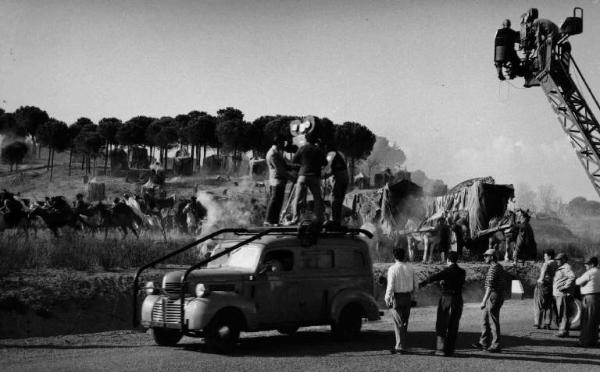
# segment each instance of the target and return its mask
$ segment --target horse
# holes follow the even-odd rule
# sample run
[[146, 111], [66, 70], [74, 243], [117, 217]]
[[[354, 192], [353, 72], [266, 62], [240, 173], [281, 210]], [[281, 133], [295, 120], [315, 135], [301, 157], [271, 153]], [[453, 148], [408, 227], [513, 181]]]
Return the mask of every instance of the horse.
[[134, 225], [141, 226], [143, 221], [129, 206], [123, 203], [118, 203], [111, 207], [102, 203], [99, 203], [91, 208], [100, 214], [101, 218], [101, 227], [105, 227], [105, 240], [108, 234], [108, 228], [120, 228], [124, 234], [122, 238], [125, 238], [128, 232], [128, 229], [132, 231], [136, 238], [140, 238]]
[[489, 222], [488, 229], [498, 228], [499, 230], [493, 233], [489, 238], [488, 248], [494, 249], [499, 252], [504, 252], [504, 260], [507, 261], [512, 260], [516, 261], [516, 250], [515, 246], [517, 234], [516, 213], [508, 209], [502, 217], [493, 217]]
[[529, 210], [526, 211], [519, 208], [516, 221], [517, 233], [515, 245], [515, 263], [518, 259], [522, 260], [535, 259], [537, 255], [537, 243], [536, 243], [533, 230], [529, 222], [531, 217], [531, 214]]
[[33, 219], [34, 217], [39, 216], [56, 237], [58, 237], [58, 229], [67, 226], [69, 226], [76, 230], [82, 230], [82, 227], [87, 224], [76, 214], [71, 210], [58, 210], [54, 208], [42, 207], [36, 204], [31, 210], [28, 215], [29, 220]]

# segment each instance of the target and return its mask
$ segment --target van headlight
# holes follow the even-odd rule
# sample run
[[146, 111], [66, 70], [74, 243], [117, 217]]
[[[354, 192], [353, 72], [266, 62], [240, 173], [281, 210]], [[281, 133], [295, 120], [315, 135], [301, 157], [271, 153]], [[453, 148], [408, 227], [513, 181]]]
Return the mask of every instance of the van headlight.
[[147, 282], [144, 288], [146, 294], [149, 295], [153, 295], [157, 293], [157, 291], [152, 281], [148, 281], [150, 282]]
[[208, 297], [208, 296], [210, 293], [209, 289], [204, 285], [204, 284], [200, 283], [196, 285], [195, 289], [195, 293], [197, 297]]

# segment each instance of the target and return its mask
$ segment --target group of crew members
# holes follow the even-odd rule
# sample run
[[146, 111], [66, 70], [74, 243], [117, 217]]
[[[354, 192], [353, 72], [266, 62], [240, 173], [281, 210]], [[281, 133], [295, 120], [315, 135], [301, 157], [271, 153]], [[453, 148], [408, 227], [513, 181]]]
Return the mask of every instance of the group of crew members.
[[342, 226], [342, 206], [349, 182], [348, 170], [344, 156], [332, 144], [322, 145], [314, 133], [310, 132], [305, 137], [307, 142], [299, 148], [290, 161], [286, 160], [283, 153], [288, 144], [284, 137], [278, 136], [274, 139], [273, 144], [267, 153], [266, 160], [269, 171], [270, 196], [264, 226], [276, 226], [280, 224], [280, 215], [284, 200], [287, 183], [291, 181], [294, 185], [294, 197], [291, 205], [292, 217], [287, 223], [291, 225], [298, 224], [301, 216], [301, 207], [305, 201], [308, 190], [312, 195], [314, 202], [314, 220], [318, 223], [324, 223], [325, 209], [321, 185], [322, 179], [331, 178], [332, 183], [331, 222], [334, 226]]
[[[392, 354], [404, 354], [409, 352], [408, 324], [411, 306], [415, 305], [414, 298], [415, 290], [434, 282], [441, 282], [441, 295], [438, 303], [436, 325], [436, 348], [435, 355], [450, 356], [454, 354], [463, 307], [462, 289], [465, 282], [465, 270], [457, 265], [458, 253], [453, 250], [447, 254], [446, 268], [418, 283], [414, 268], [406, 260], [404, 248], [397, 248], [392, 251], [396, 262], [389, 268], [387, 274], [387, 286], [384, 299], [390, 309], [396, 340], [394, 347], [390, 350]], [[581, 347], [597, 347], [600, 322], [600, 273], [598, 269], [598, 257], [591, 257], [585, 263], [586, 271], [577, 279], [565, 253], [558, 253], [555, 258], [553, 250], [545, 250], [544, 259], [534, 296], [534, 328], [553, 329], [553, 320], [559, 330], [555, 337], [563, 338], [569, 336], [572, 306], [576, 289], [580, 291], [583, 299], [580, 320], [580, 333], [577, 345]], [[504, 268], [497, 261], [497, 252], [493, 249], [488, 249], [484, 254], [484, 262], [489, 265], [484, 284], [485, 293], [480, 304], [482, 314], [481, 336], [470, 345], [474, 348], [492, 353], [502, 352], [500, 313], [504, 300], [506, 278]]]
[[[536, 48], [538, 60], [538, 64], [537, 69], [539, 73], [548, 72], [551, 65], [552, 51], [561, 36], [559, 27], [553, 22], [547, 19], [539, 18], [535, 15], [528, 15], [525, 21], [531, 32]], [[521, 61], [515, 49], [515, 44], [520, 45], [521, 41], [521, 34], [511, 28], [511, 20], [505, 19], [496, 34], [496, 43], [501, 43], [505, 48], [505, 52], [501, 58], [496, 57], [495, 64], [499, 80], [505, 80], [506, 78], [502, 72], [503, 67], [509, 67], [509, 79], [513, 79], [521, 63]]]

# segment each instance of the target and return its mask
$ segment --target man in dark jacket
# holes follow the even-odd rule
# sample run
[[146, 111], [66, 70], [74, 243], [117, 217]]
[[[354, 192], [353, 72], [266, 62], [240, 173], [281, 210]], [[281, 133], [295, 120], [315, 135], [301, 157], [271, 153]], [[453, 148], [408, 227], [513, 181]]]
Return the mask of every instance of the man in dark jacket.
[[298, 149], [291, 162], [300, 166], [295, 192], [295, 196], [293, 206], [293, 216], [292, 223], [298, 223], [300, 218], [299, 209], [299, 205], [306, 196], [307, 189], [309, 189], [314, 199], [314, 212], [316, 221], [322, 224], [324, 217], [324, 207], [321, 189], [321, 170], [327, 163], [325, 155], [316, 145], [317, 139], [313, 132], [306, 134], [306, 139], [307, 143]]
[[495, 64], [497, 71], [499, 80], [505, 80], [502, 70], [503, 66], [507, 66], [510, 62], [510, 73], [509, 78], [512, 79], [516, 76], [516, 70], [520, 64], [520, 60], [514, 48], [514, 44], [519, 43], [520, 39], [520, 33], [512, 29], [510, 20], [507, 19], [502, 22], [502, 28], [498, 29], [495, 39], [495, 47], [497, 48], [501, 47], [504, 51], [503, 55], [496, 53], [495, 60]]
[[440, 282], [442, 287], [442, 291], [440, 299], [438, 303], [436, 326], [437, 346], [436, 355], [445, 356], [449, 356], [453, 354], [458, 333], [459, 324], [462, 313], [463, 307], [462, 288], [465, 281], [465, 270], [461, 268], [457, 265], [458, 254], [454, 251], [450, 251], [447, 256], [447, 268], [436, 274], [432, 275], [418, 285], [420, 288], [432, 282]]
[[332, 200], [331, 206], [332, 212], [332, 221], [335, 226], [341, 226], [342, 220], [342, 209], [345, 196], [349, 183], [349, 178], [347, 164], [343, 155], [338, 151], [336, 149], [334, 145], [329, 145], [329, 152], [327, 155], [327, 159], [330, 166], [330, 172], [324, 176], [328, 177], [331, 176], [333, 181]]

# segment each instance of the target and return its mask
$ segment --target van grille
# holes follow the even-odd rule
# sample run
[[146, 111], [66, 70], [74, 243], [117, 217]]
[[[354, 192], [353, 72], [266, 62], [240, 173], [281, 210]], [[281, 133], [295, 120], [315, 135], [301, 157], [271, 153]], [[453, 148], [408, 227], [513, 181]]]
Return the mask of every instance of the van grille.
[[162, 299], [156, 302], [152, 310], [152, 321], [155, 322], [171, 323], [175, 323], [179, 324], [181, 319], [180, 304], [166, 298], [162, 298]]
[[163, 289], [165, 293], [165, 294], [170, 295], [171, 298], [178, 298], [181, 292], [181, 283], [173, 282], [166, 282], [168, 283], [164, 283]]

